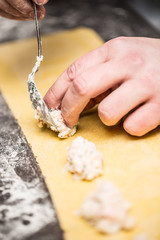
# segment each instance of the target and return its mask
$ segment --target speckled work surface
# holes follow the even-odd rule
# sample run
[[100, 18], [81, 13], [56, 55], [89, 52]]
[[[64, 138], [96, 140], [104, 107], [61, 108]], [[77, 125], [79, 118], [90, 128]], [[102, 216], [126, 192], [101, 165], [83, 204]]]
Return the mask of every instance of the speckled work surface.
[[62, 234], [58, 225], [55, 212], [52, 206], [51, 200], [39, 169], [36, 163], [36, 161], [28, 144], [20, 129], [3, 99], [0, 95], [0, 240], [6, 239], [9, 240], [15, 239], [17, 240], [26, 239], [33, 240], [31, 239], [48, 240], [57, 239], [55, 236], [62, 240]]
[[[53, 206], [43, 179], [31, 150], [27, 143], [25, 138], [7, 106], [1, 94], [0, 95], [0, 240], [58, 240], [62, 239], [62, 232], [60, 229]], [[111, 0], [88, 0], [77, 1], [73, 0], [63, 1], [65, 0], [55, 1], [51, 0], [46, 6], [47, 12], [46, 18], [41, 23], [41, 31], [42, 35], [48, 33], [72, 28], [80, 26], [84, 26], [92, 28], [97, 31], [104, 40], [107, 40], [121, 35], [128, 36], [138, 36], [159, 37], [159, 35], [149, 26], [139, 18], [131, 13], [121, 5], [121, 1]], [[28, 38], [36, 34], [33, 22], [21, 22], [0, 18], [0, 42], [5, 42], [13, 40]]]

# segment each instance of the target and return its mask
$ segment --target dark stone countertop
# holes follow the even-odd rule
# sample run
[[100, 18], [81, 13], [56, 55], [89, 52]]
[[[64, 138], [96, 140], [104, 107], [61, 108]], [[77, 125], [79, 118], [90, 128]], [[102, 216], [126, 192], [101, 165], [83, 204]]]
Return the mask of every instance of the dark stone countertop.
[[[28, 144], [11, 112], [8, 108], [3, 98], [2, 94], [0, 94], [0, 240], [59, 240], [63, 238], [63, 234], [58, 222], [54, 208], [42, 175], [37, 164], [30, 147]], [[83, 0], [79, 1], [71, 0], [50, 1], [46, 6], [46, 18], [40, 22], [42, 35], [82, 26], [92, 28], [106, 41], [110, 39], [121, 35], [126, 36], [136, 36], [159, 37], [159, 34], [146, 23], [141, 17], [137, 16], [126, 8], [123, 1], [113, 0]], [[35, 28], [32, 21], [26, 22], [21, 22], [0, 18], [0, 43], [21, 39], [29, 38], [35, 35]]]
[[[106, 41], [112, 38], [123, 35], [124, 36], [134, 36], [155, 37], [159, 37], [160, 35], [145, 22], [141, 17], [137, 16], [126, 8], [124, 4], [125, 0], [84, 0], [78, 1], [70, 0], [64, 1], [66, 0], [50, 0], [46, 7], [46, 17], [40, 23], [42, 35], [45, 34], [73, 28], [82, 26], [92, 28]], [[0, 42], [4, 42], [19, 39], [24, 39], [29, 38], [35, 35], [35, 29], [33, 21], [14, 21], [3, 18], [0, 18]]]

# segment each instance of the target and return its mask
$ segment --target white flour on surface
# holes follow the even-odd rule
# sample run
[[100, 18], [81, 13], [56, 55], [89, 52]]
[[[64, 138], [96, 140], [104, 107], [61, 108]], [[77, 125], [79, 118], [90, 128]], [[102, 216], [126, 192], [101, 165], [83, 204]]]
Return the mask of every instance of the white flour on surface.
[[[49, 200], [49, 195], [39, 178], [32, 179], [30, 182], [23, 180], [17, 173], [14, 169], [14, 164], [16, 165], [15, 170], [19, 164], [16, 157], [17, 153], [12, 145], [9, 151], [9, 163], [7, 158], [1, 156], [0, 180], [1, 182], [0, 188], [2, 199], [4, 195], [9, 197], [5, 199], [5, 202], [1, 202], [0, 207], [0, 218], [2, 222], [0, 225], [0, 240], [9, 240], [18, 239], [16, 240], [25, 239], [31, 239], [28, 237], [33, 235], [53, 222], [57, 222], [55, 212], [51, 202]], [[13, 152], [10, 151], [13, 147]], [[12, 162], [15, 158], [15, 163]], [[43, 206], [41, 205], [43, 201]], [[27, 224], [26, 226], [25, 221]]]
[[75, 138], [70, 146], [68, 150], [68, 161], [65, 167], [65, 169], [74, 174], [74, 178], [78, 180], [91, 180], [97, 177], [102, 174], [102, 170], [103, 162], [102, 155], [98, 152], [94, 143], [87, 140], [80, 136], [76, 138]]
[[128, 215], [128, 211], [131, 207], [131, 204], [125, 200], [118, 189], [110, 182], [101, 182], [101, 183], [97, 188], [95, 192], [90, 193], [78, 211], [77, 214], [81, 217], [88, 221], [94, 227], [99, 231], [101, 232], [110, 234], [115, 233], [121, 230], [121, 229], [128, 230], [133, 228], [135, 222], [133, 218]]
[[41, 96], [36, 86], [34, 81], [35, 77], [35, 73], [38, 71], [40, 64], [43, 59], [43, 56], [39, 57], [37, 57], [37, 60], [34, 67], [33, 66], [32, 72], [33, 73], [29, 74], [28, 81], [28, 93], [32, 102], [32, 105], [35, 110], [35, 118], [38, 119], [38, 125], [39, 127], [43, 127], [46, 123], [47, 127], [56, 132], [58, 132], [58, 137], [62, 138], [66, 138], [71, 136], [75, 134], [77, 128], [75, 125], [72, 129], [66, 126], [64, 122], [63, 118], [61, 114], [61, 110], [57, 109], [49, 109]]

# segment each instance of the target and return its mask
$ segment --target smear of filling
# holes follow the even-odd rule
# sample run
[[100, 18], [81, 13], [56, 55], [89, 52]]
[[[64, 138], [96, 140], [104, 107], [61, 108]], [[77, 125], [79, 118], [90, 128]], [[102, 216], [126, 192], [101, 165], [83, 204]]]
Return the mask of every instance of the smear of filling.
[[78, 210], [78, 215], [89, 221], [92, 226], [93, 226], [99, 231], [103, 233], [107, 233], [110, 234], [115, 233], [121, 230], [122, 229], [128, 230], [133, 228], [135, 222], [133, 218], [128, 215], [128, 211], [131, 207], [130, 203], [124, 199], [119, 190], [110, 182], [102, 182], [98, 187], [95, 192], [90, 193], [82, 205], [79, 211]]
[[102, 155], [98, 152], [94, 143], [87, 140], [80, 136], [76, 138], [75, 138], [70, 146], [68, 150], [68, 162], [64, 168], [74, 174], [74, 178], [78, 180], [91, 180], [97, 177], [102, 174], [102, 170], [103, 160]]
[[34, 67], [33, 67], [32, 71], [29, 75], [28, 80], [28, 94], [29, 94], [32, 105], [35, 110], [35, 118], [38, 119], [38, 125], [39, 127], [43, 127], [46, 123], [47, 127], [56, 132], [58, 132], [58, 137], [62, 138], [66, 138], [71, 136], [75, 134], [77, 128], [75, 125], [72, 129], [66, 126], [64, 122], [64, 120], [61, 113], [61, 110], [58, 109], [48, 108], [46, 104], [40, 94], [37, 88], [34, 80], [35, 78], [35, 74], [38, 70], [40, 66], [41, 61], [43, 60], [43, 56], [39, 57], [37, 55], [37, 60]]

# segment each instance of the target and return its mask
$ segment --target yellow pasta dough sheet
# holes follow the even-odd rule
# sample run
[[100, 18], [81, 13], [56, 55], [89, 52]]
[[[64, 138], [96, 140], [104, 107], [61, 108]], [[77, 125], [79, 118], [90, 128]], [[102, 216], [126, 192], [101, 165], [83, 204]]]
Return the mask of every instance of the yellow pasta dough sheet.
[[[132, 240], [137, 234], [144, 233], [151, 239], [160, 240], [160, 137], [159, 128], [144, 137], [139, 138], [130, 136], [123, 130], [122, 126], [107, 127], [102, 124], [95, 110], [86, 113], [81, 116], [79, 128], [76, 134], [68, 139], [58, 139], [57, 134], [46, 128], [40, 129], [37, 125], [27, 91], [27, 78], [33, 67], [36, 60], [37, 50], [37, 46], [36, 39], [28, 39], [30, 40], [18, 41], [0, 45], [0, 87], [3, 95], [10, 108], [18, 122], [31, 147], [43, 174], [57, 212], [61, 227], [64, 231], [64, 236], [65, 240]], [[105, 235], [98, 232], [85, 221], [75, 215], [75, 211], [80, 207], [84, 199], [90, 192], [95, 190], [98, 183], [104, 180], [108, 180], [113, 182], [121, 191], [125, 199], [132, 203], [132, 208], [129, 214], [134, 217], [136, 221], [135, 229], [128, 231], [120, 231], [119, 233], [111, 235]], [[79, 28], [42, 37], [44, 61], [42, 63], [39, 71], [36, 75], [36, 83], [38, 88], [43, 96], [60, 74], [76, 59], [93, 49], [101, 45], [103, 42], [99, 36], [92, 30], [84, 28]], [[104, 172], [103, 176], [96, 179], [91, 182], [74, 180], [71, 174], [63, 171], [67, 156], [67, 149], [76, 136], [81, 136], [95, 143], [98, 150], [102, 153], [104, 160]]]

